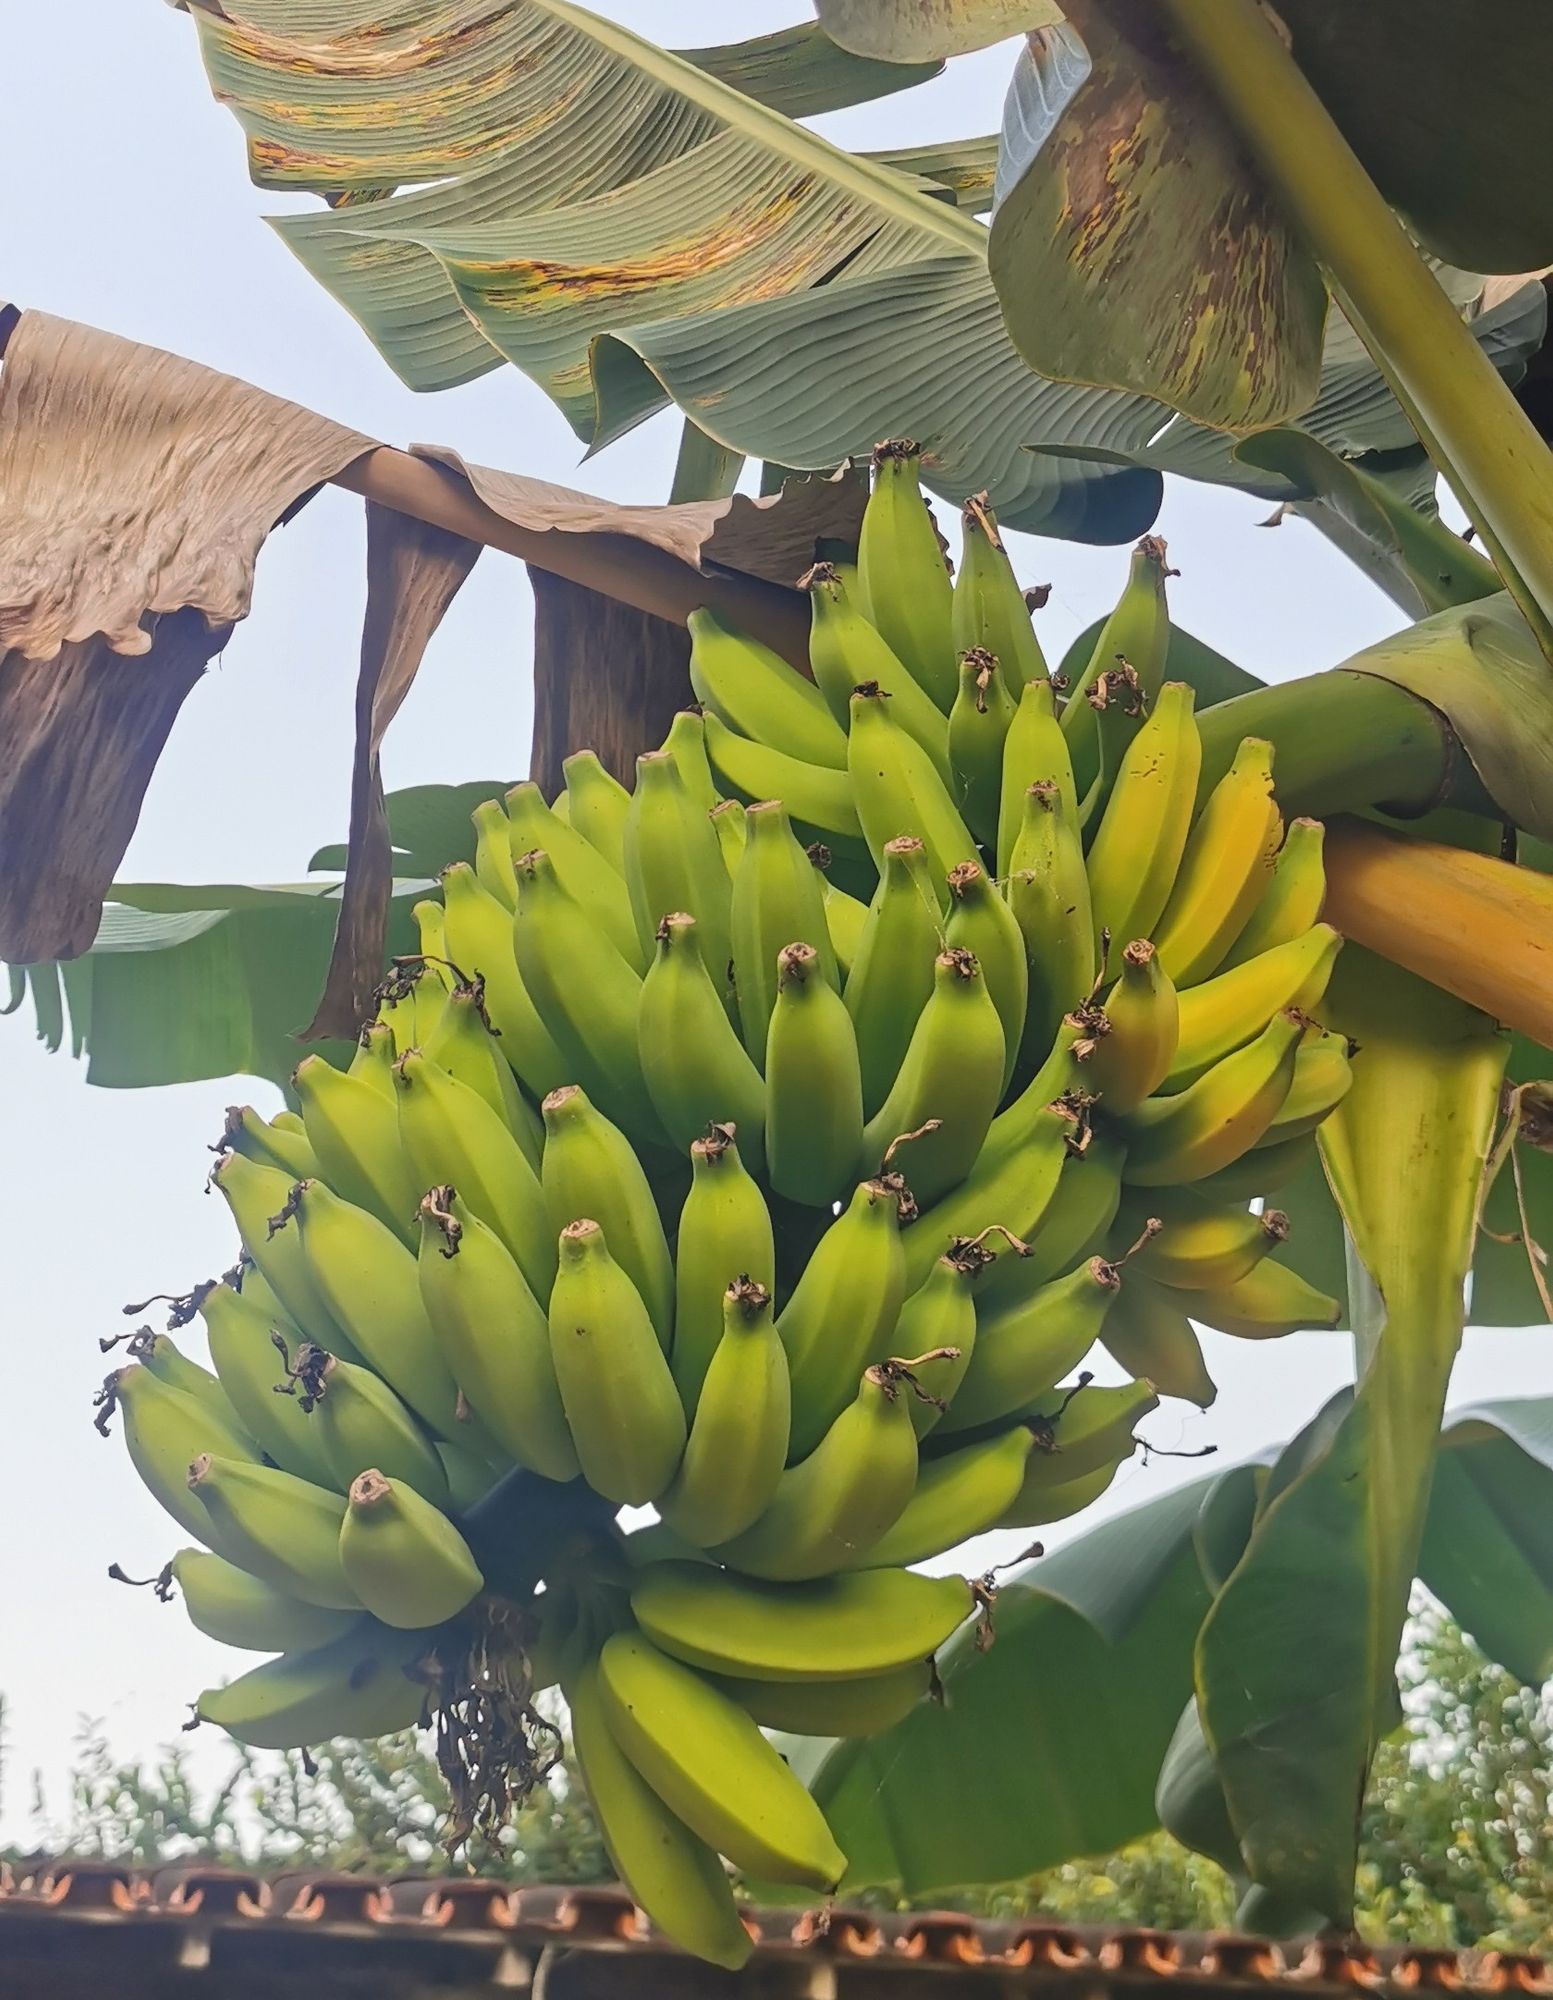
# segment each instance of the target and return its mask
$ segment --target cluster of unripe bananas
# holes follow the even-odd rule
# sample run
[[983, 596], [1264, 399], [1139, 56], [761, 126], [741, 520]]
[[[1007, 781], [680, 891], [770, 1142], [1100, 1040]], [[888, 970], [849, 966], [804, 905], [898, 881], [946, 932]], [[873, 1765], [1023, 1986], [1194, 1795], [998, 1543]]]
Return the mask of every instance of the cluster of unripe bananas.
[[[584, 751], [553, 804], [527, 783], [475, 812], [475, 861], [450, 867], [347, 1070], [310, 1055], [295, 1073], [295, 1111], [231, 1114], [213, 1175], [242, 1240], [234, 1271], [174, 1302], [173, 1327], [203, 1318], [214, 1374], [147, 1329], [105, 1391], [145, 1484], [194, 1539], [159, 1581], [214, 1638], [278, 1655], [196, 1705], [245, 1744], [287, 1747], [457, 1715], [455, 1761], [495, 1760], [534, 1689], [559, 1682], [605, 1836], [626, 1883], [671, 1936], [728, 1965], [747, 1950], [723, 1862], [755, 1881], [831, 1891], [846, 1866], [817, 1808], [764, 1731], [836, 1736], [886, 1729], [933, 1689], [934, 1652], [987, 1598], [983, 1586], [910, 1568], [988, 1529], [1059, 1521], [1104, 1491], [1158, 1394], [1212, 1400], [1193, 1320], [1254, 1338], [1333, 1321], [1337, 1309], [1273, 1255], [1287, 1227], [1259, 1198], [1299, 1168], [1350, 1079], [1350, 1046], [1313, 1021], [1341, 940], [1322, 922], [1321, 827], [1279, 817], [1267, 743], [1252, 740], [1206, 785], [1190, 688], [1166, 682], [1165, 549], [1146, 540], [1086, 671], [1064, 690], [1049, 675], [991, 513], [972, 501], [954, 582], [918, 487], [912, 447], [881, 446], [857, 563], [811, 571], [813, 682], [706, 611], [692, 620], [695, 695], [628, 792]], [[1076, 1373], [1098, 1340], [1132, 1380], [1105, 1388]], [[615, 1511], [652, 1506], [658, 1520], [625, 1534]]]

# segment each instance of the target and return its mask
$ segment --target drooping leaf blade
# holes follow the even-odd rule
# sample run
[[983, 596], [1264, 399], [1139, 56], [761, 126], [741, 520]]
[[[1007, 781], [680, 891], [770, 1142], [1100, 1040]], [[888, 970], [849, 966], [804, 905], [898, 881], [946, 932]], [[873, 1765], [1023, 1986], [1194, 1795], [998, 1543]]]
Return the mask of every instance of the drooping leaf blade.
[[821, 26], [837, 43], [859, 54], [898, 63], [951, 57], [989, 46], [1003, 39], [1051, 25], [1063, 17], [1056, 0], [814, 0]]

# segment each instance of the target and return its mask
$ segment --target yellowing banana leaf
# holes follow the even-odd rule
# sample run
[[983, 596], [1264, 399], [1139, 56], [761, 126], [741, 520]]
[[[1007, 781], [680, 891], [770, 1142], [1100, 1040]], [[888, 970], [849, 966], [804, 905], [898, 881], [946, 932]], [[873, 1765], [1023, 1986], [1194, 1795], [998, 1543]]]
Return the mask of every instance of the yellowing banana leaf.
[[1290, 422], [1307, 409], [1318, 394], [1327, 293], [1320, 274], [1245, 156], [1195, 67], [1174, 43], [1161, 9], [1117, 0], [1065, 0], [1066, 22], [1030, 35], [1017, 63], [1006, 107], [989, 262], [1014, 342], [1033, 368], [1054, 378], [1149, 394], [1195, 420], [1239, 432]]
[[1350, 1920], [1359, 1805], [1373, 1750], [1395, 1707], [1394, 1664], [1422, 1534], [1446, 1386], [1462, 1330], [1481, 1185], [1508, 1043], [1483, 1016], [1350, 945], [1327, 997], [1325, 1017], [1364, 1045], [1351, 1093], [1322, 1131], [1322, 1152], [1354, 1246], [1350, 1298], [1362, 1372], [1352, 1407], [1308, 1437], [1294, 1460], [1276, 1470], [1245, 1553], [1217, 1597], [1198, 1639], [1195, 1676], [1199, 1710], [1249, 1877], [1276, 1895], [1344, 1923]]
[[922, 61], [958, 55], [991, 45], [1003, 39], [1060, 22], [1063, 10], [1054, 0], [814, 0], [822, 29], [838, 44], [859, 54], [894, 62]]

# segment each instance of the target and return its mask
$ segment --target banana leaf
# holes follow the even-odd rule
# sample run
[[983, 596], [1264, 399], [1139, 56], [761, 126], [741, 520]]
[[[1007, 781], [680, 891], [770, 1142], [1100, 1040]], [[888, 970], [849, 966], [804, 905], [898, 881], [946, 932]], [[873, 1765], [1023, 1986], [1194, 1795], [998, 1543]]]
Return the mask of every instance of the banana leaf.
[[838, 44], [859, 54], [896, 63], [955, 56], [992, 45], [1002, 39], [1060, 22], [1063, 11], [1056, 0], [814, 0], [821, 26]]
[[[1205, 1607], [1241, 1560], [1260, 1495], [1277, 1492], [1279, 1468], [1306, 1451], [1299, 1439], [1290, 1448], [1187, 1484], [1075, 1534], [1051, 1555], [1021, 1566], [999, 1593], [996, 1642], [983, 1654], [966, 1634], [942, 1655], [947, 1707], [924, 1706], [879, 1738], [842, 1743], [791, 1740], [785, 1745], [853, 1860], [849, 1887], [875, 1886], [916, 1899], [1023, 1878], [1039, 1870], [1108, 1850], [1159, 1825], [1162, 1803], [1173, 1831], [1233, 1867], [1239, 1854], [1192, 1747], [1187, 1700], [1194, 1640]], [[1429, 1504], [1418, 1575], [1492, 1657], [1535, 1685], [1553, 1665], [1553, 1399], [1508, 1399], [1452, 1413], [1438, 1436], [1440, 1476]], [[1336, 1608], [1321, 1597], [1319, 1572], [1304, 1579], [1316, 1593], [1297, 1648], [1315, 1664], [1339, 1637]], [[1452, 1534], [1452, 1510], [1464, 1490], [1481, 1497], [1470, 1542]], [[1347, 1391], [1317, 1420], [1317, 1429], [1339, 1425], [1353, 1404]]]

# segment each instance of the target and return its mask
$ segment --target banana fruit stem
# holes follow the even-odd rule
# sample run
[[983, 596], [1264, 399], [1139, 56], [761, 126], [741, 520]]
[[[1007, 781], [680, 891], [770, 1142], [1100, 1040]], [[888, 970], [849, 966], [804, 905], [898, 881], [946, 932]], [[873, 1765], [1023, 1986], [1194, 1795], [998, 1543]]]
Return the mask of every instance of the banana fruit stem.
[[1415, 412], [1426, 444], [1481, 534], [1517, 602], [1553, 659], [1553, 465], [1543, 442], [1471, 334], [1256, 0], [1166, 0], [1167, 12], [1227, 115], [1263, 170], [1295, 229], [1326, 275], [1378, 365], [1408, 410]]

